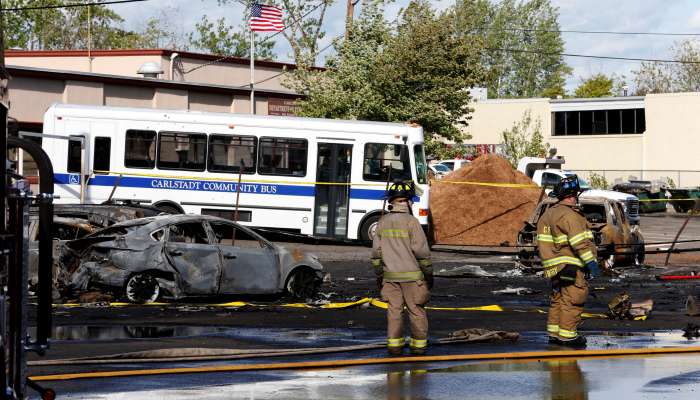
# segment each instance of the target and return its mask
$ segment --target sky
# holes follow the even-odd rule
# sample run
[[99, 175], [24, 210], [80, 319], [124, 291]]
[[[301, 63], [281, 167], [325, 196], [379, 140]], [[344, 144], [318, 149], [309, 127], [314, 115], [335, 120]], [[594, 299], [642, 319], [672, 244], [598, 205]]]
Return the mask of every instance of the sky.
[[[553, 5], [558, 7], [560, 15], [559, 21], [562, 30], [661, 32], [699, 33], [696, 38], [700, 39], [700, 0], [551, 0]], [[172, 29], [183, 34], [193, 31], [195, 25], [205, 13], [211, 20], [224, 16], [229, 22], [237, 25], [242, 19], [243, 5], [230, 0], [228, 5], [220, 6], [216, 0], [152, 0], [146, 3], [135, 3], [110, 6], [126, 19], [125, 26], [130, 29], [141, 29], [149, 17], [159, 17], [170, 24]], [[688, 37], [632, 35], [628, 36], [563, 33], [566, 53], [642, 58], [673, 58], [670, 49], [674, 42]], [[581, 80], [598, 73], [624, 75], [629, 85], [633, 87], [631, 72], [639, 67], [639, 62], [571, 58], [567, 57], [566, 61], [573, 69], [573, 73], [568, 77], [566, 87], [569, 92], [580, 84]], [[326, 36], [321, 42], [319, 48], [323, 48], [335, 37], [342, 35], [345, 24], [346, 0], [338, 0], [328, 9], [324, 24]], [[291, 61], [289, 46], [280, 34], [275, 49], [279, 61]], [[387, 7], [386, 13], [387, 19], [393, 19], [409, 0], [396, 0]], [[444, 9], [454, 4], [454, 0], [432, 1], [435, 8]], [[319, 58], [319, 64], [323, 63], [322, 57], [331, 53], [332, 47]]]

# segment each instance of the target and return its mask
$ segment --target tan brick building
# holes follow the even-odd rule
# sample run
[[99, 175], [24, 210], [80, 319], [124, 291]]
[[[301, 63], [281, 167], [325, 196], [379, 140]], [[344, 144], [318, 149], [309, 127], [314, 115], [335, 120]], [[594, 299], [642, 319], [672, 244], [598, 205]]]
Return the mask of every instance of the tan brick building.
[[[62, 103], [152, 108], [244, 113], [250, 112], [250, 83], [249, 60], [231, 57], [222, 60], [213, 55], [157, 49], [142, 50], [50, 51], [27, 51], [9, 50], [5, 53], [8, 73], [12, 76], [9, 85], [10, 117], [16, 119], [23, 130], [40, 131], [44, 112], [53, 103]], [[257, 114], [285, 115], [293, 112], [293, 100], [300, 96], [283, 87], [282, 81], [288, 71], [294, 69], [296, 65], [269, 61], [256, 61], [255, 72], [255, 109]], [[146, 77], [138, 72], [145, 64], [163, 71], [155, 77]]]

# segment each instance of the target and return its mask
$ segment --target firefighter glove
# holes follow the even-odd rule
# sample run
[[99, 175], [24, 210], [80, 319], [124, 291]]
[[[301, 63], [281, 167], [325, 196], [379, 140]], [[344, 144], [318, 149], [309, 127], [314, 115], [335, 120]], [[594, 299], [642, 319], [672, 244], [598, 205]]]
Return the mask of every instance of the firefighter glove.
[[585, 268], [587, 271], [591, 279], [597, 278], [601, 275], [601, 271], [597, 262], [598, 261], [592, 260], [585, 264]]

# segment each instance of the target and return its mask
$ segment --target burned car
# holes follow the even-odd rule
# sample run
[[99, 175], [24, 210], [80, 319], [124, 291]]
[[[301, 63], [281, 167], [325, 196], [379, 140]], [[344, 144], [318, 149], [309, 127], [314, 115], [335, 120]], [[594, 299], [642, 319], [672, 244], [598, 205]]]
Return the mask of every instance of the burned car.
[[315, 256], [299, 251], [290, 251], [266, 240], [249, 229], [226, 219], [200, 215], [163, 215], [118, 223], [78, 240], [67, 242], [60, 261], [65, 271], [65, 287], [70, 292], [78, 292], [90, 289], [105, 289], [125, 295], [132, 302], [140, 303], [153, 302], [162, 297], [177, 299], [189, 297], [236, 294], [269, 294], [286, 292], [294, 297], [302, 299], [313, 297], [317, 292], [322, 280], [322, 266]]
[[[60, 250], [66, 241], [79, 239], [100, 229], [123, 221], [157, 215], [163, 212], [153, 207], [145, 206], [84, 204], [55, 204], [54, 208], [53, 229], [52, 235], [54, 260], [58, 259]], [[29, 236], [29, 253], [28, 257], [29, 273], [28, 279], [31, 287], [36, 284], [38, 271], [38, 248], [39, 222], [38, 207], [31, 207], [30, 211], [28, 232]], [[54, 278], [60, 272], [54, 264]]]
[[[593, 233], [600, 261], [604, 261], [608, 267], [627, 265], [641, 265], [644, 261], [645, 252], [644, 239], [638, 225], [631, 225], [628, 221], [622, 204], [618, 201], [600, 197], [592, 197], [588, 198], [579, 198], [579, 207], [587, 219], [589, 228]], [[539, 262], [536, 255], [536, 249], [537, 223], [544, 212], [556, 203], [557, 199], [547, 198], [538, 205], [518, 235], [517, 245], [523, 247], [518, 254], [519, 261], [528, 266], [532, 265], [535, 261]]]

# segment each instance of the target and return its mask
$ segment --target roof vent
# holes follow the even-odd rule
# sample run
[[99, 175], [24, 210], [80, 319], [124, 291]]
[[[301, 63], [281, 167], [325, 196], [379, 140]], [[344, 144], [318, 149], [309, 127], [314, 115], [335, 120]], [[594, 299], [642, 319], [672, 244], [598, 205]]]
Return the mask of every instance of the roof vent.
[[155, 62], [146, 62], [138, 69], [137, 73], [141, 75], [146, 78], [158, 78], [158, 75], [163, 74], [164, 72], [159, 64]]

